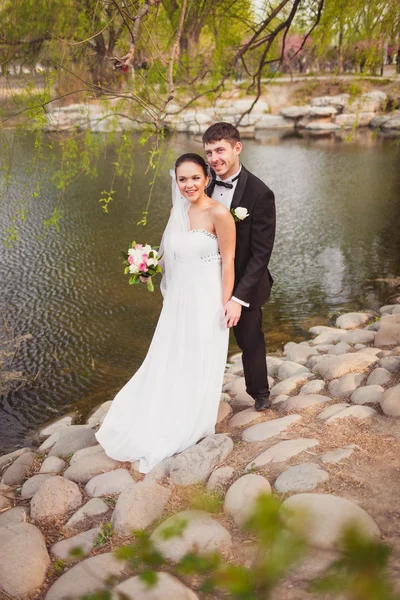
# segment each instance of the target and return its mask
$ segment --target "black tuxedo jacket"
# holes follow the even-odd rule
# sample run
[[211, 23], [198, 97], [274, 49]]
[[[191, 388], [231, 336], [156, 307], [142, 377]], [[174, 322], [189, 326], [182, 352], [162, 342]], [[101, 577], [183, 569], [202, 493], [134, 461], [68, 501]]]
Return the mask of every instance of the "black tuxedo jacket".
[[[273, 192], [258, 178], [242, 166], [231, 204], [231, 208], [243, 207], [247, 208], [249, 215], [245, 220], [236, 222], [235, 282], [233, 295], [239, 299], [250, 304], [250, 309], [259, 308], [268, 300], [273, 282], [268, 266], [274, 243], [276, 223], [275, 201]], [[215, 187], [215, 179], [212, 180], [207, 189], [207, 193], [210, 197]]]

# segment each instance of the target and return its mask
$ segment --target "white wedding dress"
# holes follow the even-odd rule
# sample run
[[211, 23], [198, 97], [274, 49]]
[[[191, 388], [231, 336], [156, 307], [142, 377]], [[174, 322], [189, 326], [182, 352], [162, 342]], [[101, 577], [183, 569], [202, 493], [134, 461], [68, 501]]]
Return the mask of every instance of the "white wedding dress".
[[193, 445], [205, 436], [214, 433], [228, 348], [229, 331], [226, 327], [222, 304], [221, 258], [218, 249], [217, 237], [202, 229], [190, 230], [187, 214], [188, 204], [180, 197], [181, 204], [174, 203], [174, 210], [164, 235], [164, 251], [166, 255], [164, 285], [164, 305], [147, 356], [138, 371], [118, 393], [96, 436], [108, 456], [120, 461], [140, 461], [139, 471], [146, 474], [160, 461]]

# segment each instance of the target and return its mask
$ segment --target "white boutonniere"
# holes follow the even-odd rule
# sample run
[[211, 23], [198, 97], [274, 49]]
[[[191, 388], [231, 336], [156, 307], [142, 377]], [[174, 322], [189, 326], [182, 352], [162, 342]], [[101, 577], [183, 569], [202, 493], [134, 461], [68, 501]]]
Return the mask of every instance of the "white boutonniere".
[[242, 207], [238, 207], [234, 209], [232, 208], [230, 211], [235, 221], [235, 222], [242, 221], [247, 218], [249, 214], [246, 208]]

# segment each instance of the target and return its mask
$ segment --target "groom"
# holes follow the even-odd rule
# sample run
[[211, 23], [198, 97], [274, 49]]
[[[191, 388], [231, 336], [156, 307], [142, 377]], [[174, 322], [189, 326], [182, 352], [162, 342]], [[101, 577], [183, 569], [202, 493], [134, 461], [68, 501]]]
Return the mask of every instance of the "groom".
[[208, 162], [214, 172], [212, 180], [207, 190], [209, 196], [225, 205], [228, 209], [242, 207], [247, 209], [249, 215], [245, 220], [236, 222], [236, 232], [235, 281], [232, 299], [225, 304], [225, 311], [228, 327], [233, 326], [237, 342], [243, 353], [242, 357], [247, 393], [254, 398], [256, 411], [265, 410], [270, 407], [269, 390], [267, 375], [265, 340], [262, 328], [262, 306], [269, 298], [273, 281], [268, 269], [268, 265], [273, 248], [276, 224], [274, 194], [267, 186], [240, 163], [240, 153], [242, 149], [239, 132], [235, 126], [225, 122], [212, 124], [203, 135], [204, 147]]

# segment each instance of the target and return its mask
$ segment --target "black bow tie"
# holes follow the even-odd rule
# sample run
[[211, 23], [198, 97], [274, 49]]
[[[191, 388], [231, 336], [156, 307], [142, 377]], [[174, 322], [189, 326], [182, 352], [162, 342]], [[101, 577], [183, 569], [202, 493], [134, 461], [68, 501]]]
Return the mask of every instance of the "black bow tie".
[[238, 179], [240, 174], [239, 174], [231, 180], [232, 182], [232, 183], [228, 183], [224, 181], [215, 179], [215, 184], [219, 186], [226, 187], [224, 188], [232, 189], [233, 187], [233, 182], [237, 180]]

